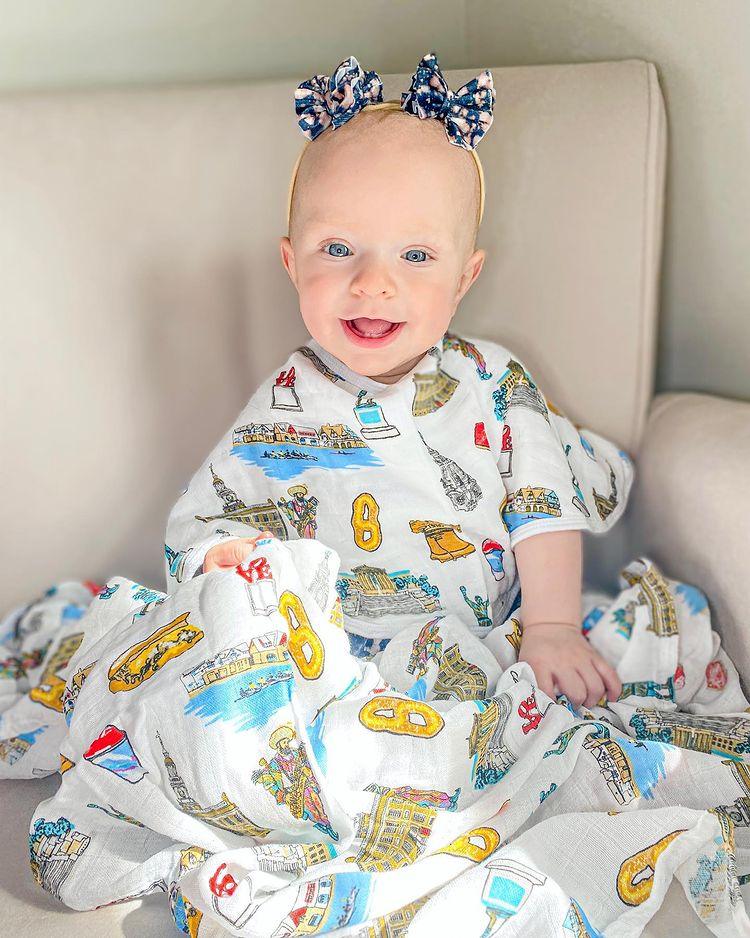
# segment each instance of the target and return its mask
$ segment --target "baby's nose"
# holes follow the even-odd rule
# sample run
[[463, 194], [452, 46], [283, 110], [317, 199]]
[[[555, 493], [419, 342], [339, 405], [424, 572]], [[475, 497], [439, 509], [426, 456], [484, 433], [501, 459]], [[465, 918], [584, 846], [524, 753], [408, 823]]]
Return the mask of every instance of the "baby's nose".
[[395, 285], [392, 275], [385, 264], [378, 262], [370, 262], [362, 265], [355, 275], [352, 287], [354, 292], [370, 296], [391, 296], [395, 290]]

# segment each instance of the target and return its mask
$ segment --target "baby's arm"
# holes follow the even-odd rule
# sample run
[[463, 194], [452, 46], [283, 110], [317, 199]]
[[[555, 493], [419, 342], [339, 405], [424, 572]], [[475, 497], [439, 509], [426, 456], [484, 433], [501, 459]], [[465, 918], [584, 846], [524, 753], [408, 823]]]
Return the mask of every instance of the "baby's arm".
[[521, 613], [523, 633], [519, 659], [531, 663], [540, 688], [554, 699], [554, 686], [575, 705], [595, 706], [605, 695], [609, 699], [617, 699], [621, 690], [621, 684], [614, 669], [599, 655], [581, 633], [581, 619], [582, 536], [579, 529], [536, 534], [519, 541], [514, 548], [522, 598]]

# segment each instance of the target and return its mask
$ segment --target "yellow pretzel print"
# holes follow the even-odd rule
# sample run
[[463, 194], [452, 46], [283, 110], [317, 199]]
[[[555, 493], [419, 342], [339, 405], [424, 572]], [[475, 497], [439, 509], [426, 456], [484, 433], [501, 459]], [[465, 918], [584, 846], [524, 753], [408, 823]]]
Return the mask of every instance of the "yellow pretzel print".
[[625, 860], [621, 865], [617, 878], [617, 891], [620, 898], [623, 902], [631, 906], [638, 906], [650, 897], [657, 860], [661, 854], [678, 835], [685, 831], [679, 830], [666, 835], [657, 842]]
[[500, 837], [497, 831], [489, 827], [478, 827], [464, 834], [437, 852], [468, 859], [475, 863], [481, 862], [495, 850], [500, 842]]
[[317, 679], [323, 671], [325, 654], [324, 647], [319, 637], [312, 627], [301, 599], [291, 591], [284, 591], [279, 600], [279, 610], [286, 619], [289, 625], [289, 652], [297, 667], [304, 678], [310, 680]]
[[429, 738], [434, 736], [442, 730], [444, 723], [442, 716], [427, 704], [407, 698], [403, 699], [391, 696], [380, 695], [368, 701], [359, 712], [359, 720], [366, 728], [375, 732], [388, 732], [393, 734]]
[[382, 530], [378, 519], [380, 507], [372, 494], [368, 492], [362, 492], [353, 500], [351, 522], [354, 533], [355, 544], [362, 549], [368, 551], [373, 551], [378, 549], [382, 542]]

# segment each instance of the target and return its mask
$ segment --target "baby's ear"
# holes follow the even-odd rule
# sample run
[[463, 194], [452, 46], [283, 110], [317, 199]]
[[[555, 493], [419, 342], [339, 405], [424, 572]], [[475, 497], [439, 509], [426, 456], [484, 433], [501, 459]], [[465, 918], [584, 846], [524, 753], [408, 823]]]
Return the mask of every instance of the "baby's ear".
[[477, 249], [467, 260], [460, 278], [457, 294], [457, 302], [460, 301], [478, 277], [484, 263], [486, 257], [486, 253], [484, 249]]
[[289, 236], [282, 236], [280, 240], [280, 250], [282, 263], [296, 289], [296, 271], [294, 253]]

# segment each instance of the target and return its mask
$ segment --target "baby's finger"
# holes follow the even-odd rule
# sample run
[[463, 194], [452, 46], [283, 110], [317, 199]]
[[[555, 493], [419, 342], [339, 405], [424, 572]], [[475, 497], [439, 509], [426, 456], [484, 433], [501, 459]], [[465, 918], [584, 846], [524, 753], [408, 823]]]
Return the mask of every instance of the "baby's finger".
[[555, 701], [554, 684], [554, 680], [551, 673], [546, 669], [535, 669], [534, 672], [537, 682], [537, 689], [542, 691], [553, 701]]
[[596, 706], [605, 695], [605, 686], [602, 678], [594, 667], [591, 666], [585, 670], [579, 669], [579, 673], [583, 679], [587, 688], [587, 695], [584, 702], [587, 707], [591, 707]]
[[609, 663], [599, 656], [593, 656], [592, 661], [597, 671], [604, 681], [607, 700], [616, 701], [619, 697], [622, 690], [622, 685], [616, 671]]
[[556, 674], [556, 682], [561, 691], [576, 708], [582, 704], [586, 697], [586, 686], [583, 680], [576, 671], [571, 670], [560, 674]]
[[228, 542], [224, 545], [225, 549], [221, 556], [220, 565], [223, 568], [232, 568], [243, 562], [246, 558], [250, 556], [255, 548], [255, 538], [242, 538]]

